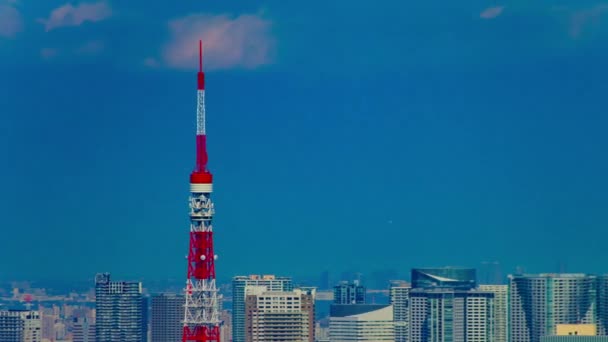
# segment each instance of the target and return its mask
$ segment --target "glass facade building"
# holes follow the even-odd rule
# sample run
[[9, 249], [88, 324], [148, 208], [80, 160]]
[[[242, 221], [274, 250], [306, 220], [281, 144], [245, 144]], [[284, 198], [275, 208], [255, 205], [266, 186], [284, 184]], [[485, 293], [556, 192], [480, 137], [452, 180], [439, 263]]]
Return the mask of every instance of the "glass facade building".
[[583, 274], [540, 274], [536, 275], [509, 275], [510, 283], [509, 293], [510, 303], [510, 342], [540, 342], [543, 335], [555, 335], [556, 324], [595, 324], [597, 317], [597, 280], [595, 276]]
[[335, 286], [333, 291], [334, 295], [334, 304], [365, 304], [366, 290], [364, 286], [360, 285], [358, 281], [350, 282], [343, 281], [339, 284]]
[[410, 293], [410, 309], [409, 342], [494, 342], [494, 294], [490, 292], [471, 290], [466, 291], [443, 288], [432, 288], [428, 289], [412, 289]]
[[140, 282], [118, 282], [110, 281], [110, 273], [96, 274], [96, 285], [95, 289], [96, 299], [96, 342], [145, 342], [147, 339], [147, 314], [146, 301], [142, 294], [142, 286]]
[[464, 268], [444, 267], [442, 268], [420, 268], [412, 269], [412, 287], [409, 292], [408, 331], [407, 341], [416, 342], [495, 342], [496, 329], [495, 324], [496, 317], [495, 310], [495, 293], [488, 291], [477, 290], [476, 269]]

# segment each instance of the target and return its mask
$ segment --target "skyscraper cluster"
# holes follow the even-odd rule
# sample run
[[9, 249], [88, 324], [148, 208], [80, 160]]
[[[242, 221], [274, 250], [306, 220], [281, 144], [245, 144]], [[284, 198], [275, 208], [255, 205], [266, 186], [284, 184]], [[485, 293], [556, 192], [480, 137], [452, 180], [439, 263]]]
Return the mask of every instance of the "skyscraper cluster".
[[390, 301], [394, 308], [395, 341], [461, 341], [536, 342], [565, 340], [552, 336], [569, 335], [580, 340], [601, 340], [606, 334], [606, 324], [607, 276], [598, 276], [583, 274], [522, 274], [509, 276], [509, 285], [477, 285], [474, 269], [437, 268], [433, 269], [412, 269], [411, 286], [404, 282], [392, 282], [390, 292]]

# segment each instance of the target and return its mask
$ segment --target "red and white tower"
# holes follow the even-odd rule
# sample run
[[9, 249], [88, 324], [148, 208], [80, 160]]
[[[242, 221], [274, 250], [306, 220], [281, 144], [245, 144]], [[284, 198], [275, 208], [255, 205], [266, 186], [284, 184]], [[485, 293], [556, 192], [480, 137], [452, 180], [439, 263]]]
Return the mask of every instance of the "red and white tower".
[[218, 291], [216, 286], [215, 261], [218, 256], [214, 254], [212, 220], [214, 209], [210, 196], [212, 192], [212, 175], [207, 168], [207, 162], [205, 118], [204, 91], [205, 81], [202, 66], [202, 42], [199, 41], [199, 62], [197, 104], [196, 157], [196, 166], [190, 177], [190, 236], [186, 285], [185, 292], [185, 310], [182, 342], [191, 341], [215, 341], [220, 342], [220, 318], [218, 296]]

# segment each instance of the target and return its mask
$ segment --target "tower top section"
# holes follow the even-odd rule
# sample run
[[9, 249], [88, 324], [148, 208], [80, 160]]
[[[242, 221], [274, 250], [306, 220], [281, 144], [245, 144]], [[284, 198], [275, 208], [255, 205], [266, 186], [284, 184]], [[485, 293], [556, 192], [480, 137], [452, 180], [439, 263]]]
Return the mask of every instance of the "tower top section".
[[205, 101], [205, 79], [203, 69], [203, 57], [202, 41], [199, 41], [199, 70], [197, 76], [197, 107], [196, 130], [196, 161], [195, 168], [190, 177], [190, 183], [195, 184], [212, 184], [212, 174], [208, 171], [207, 166], [208, 158], [206, 146], [206, 124]]
[[202, 41], [199, 40], [199, 62], [198, 83], [198, 90], [204, 90], [205, 83], [203, 67], [203, 58]]

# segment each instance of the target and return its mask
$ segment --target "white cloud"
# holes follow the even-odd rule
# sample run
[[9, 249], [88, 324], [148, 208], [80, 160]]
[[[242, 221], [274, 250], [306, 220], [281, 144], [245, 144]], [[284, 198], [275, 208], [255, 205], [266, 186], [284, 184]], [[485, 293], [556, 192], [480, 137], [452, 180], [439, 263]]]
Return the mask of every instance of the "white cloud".
[[46, 32], [60, 27], [73, 26], [78, 26], [88, 21], [93, 22], [97, 22], [105, 19], [111, 16], [111, 9], [107, 3], [103, 1], [95, 3], [83, 3], [74, 7], [70, 4], [66, 4], [53, 10], [50, 14], [48, 19], [39, 19], [39, 21], [45, 25]]
[[480, 14], [480, 18], [485, 19], [492, 19], [497, 17], [502, 14], [503, 10], [504, 10], [504, 6], [497, 6], [493, 7], [490, 7], [483, 10]]
[[19, 32], [23, 29], [23, 21], [21, 15], [17, 9], [11, 5], [10, 1], [5, 4], [0, 2], [0, 37], [4, 37], [11, 38], [15, 36]]
[[206, 68], [213, 69], [222, 69], [238, 67], [243, 68], [252, 68], [271, 63], [274, 49], [274, 40], [270, 32], [271, 22], [257, 15], [247, 14], [238, 16], [198, 14], [170, 21], [169, 28], [172, 38], [163, 50], [163, 61], [167, 66], [179, 68], [198, 68], [198, 43], [199, 39], [203, 40], [204, 48], [204, 63]]

